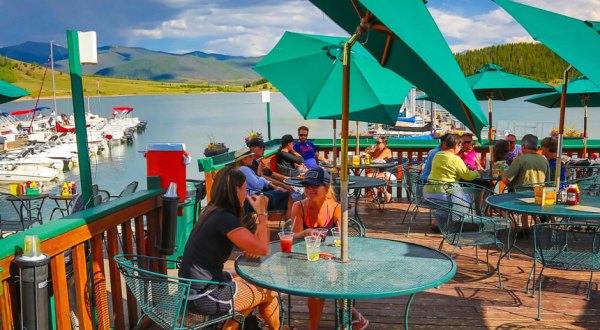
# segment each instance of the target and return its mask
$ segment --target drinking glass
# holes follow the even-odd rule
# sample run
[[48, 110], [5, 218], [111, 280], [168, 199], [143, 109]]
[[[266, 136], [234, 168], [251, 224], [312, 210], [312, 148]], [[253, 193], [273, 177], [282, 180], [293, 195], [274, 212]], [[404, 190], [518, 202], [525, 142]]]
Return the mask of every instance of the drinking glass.
[[324, 228], [313, 228], [311, 232], [311, 235], [320, 239], [322, 243], [324, 243], [326, 239], [328, 231], [328, 229]]
[[331, 229], [332, 234], [333, 244], [336, 246], [341, 246], [341, 242], [340, 229], [339, 227], [335, 227]]
[[36, 235], [26, 235], [24, 239], [24, 242], [23, 255], [27, 257], [38, 257], [41, 253], [41, 249], [39, 237]]
[[293, 238], [293, 232], [279, 232], [278, 235], [279, 235], [281, 248], [282, 253], [290, 253], [292, 252]]
[[305, 237], [305, 238], [307, 261], [317, 261], [319, 258], [320, 250], [320, 246], [321, 240], [318, 238], [311, 236], [309, 236]]

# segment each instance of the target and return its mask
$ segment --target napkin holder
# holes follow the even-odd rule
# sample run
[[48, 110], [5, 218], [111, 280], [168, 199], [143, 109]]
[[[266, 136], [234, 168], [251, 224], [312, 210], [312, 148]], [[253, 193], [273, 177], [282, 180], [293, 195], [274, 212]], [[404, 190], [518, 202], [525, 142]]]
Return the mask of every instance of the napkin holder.
[[541, 185], [537, 186], [535, 186], [534, 189], [535, 203], [543, 206], [550, 205], [555, 205], [556, 203], [556, 188], [554, 187], [545, 187]]

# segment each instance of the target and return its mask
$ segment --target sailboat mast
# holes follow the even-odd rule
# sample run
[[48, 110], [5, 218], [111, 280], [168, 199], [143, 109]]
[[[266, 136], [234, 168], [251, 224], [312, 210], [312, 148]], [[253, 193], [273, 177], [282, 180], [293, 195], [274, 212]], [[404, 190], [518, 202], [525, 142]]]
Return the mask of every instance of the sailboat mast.
[[54, 40], [50, 40], [50, 49], [51, 69], [52, 85], [53, 93], [54, 109], [55, 113], [58, 113], [57, 103], [56, 96], [56, 89], [54, 71], [54, 65], [53, 50], [53, 46]]

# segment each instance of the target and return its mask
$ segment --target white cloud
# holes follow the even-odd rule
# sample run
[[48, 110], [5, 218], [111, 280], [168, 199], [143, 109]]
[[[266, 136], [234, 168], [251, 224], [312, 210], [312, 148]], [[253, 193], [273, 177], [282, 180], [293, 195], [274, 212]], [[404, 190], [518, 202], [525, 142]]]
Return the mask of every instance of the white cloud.
[[[129, 43], [135, 44], [139, 39], [152, 38], [158, 39], [173, 38], [183, 38], [188, 39], [193, 43], [204, 44], [203, 51], [210, 51], [219, 53], [252, 56], [258, 56], [266, 54], [275, 44], [286, 30], [307, 33], [332, 34], [340, 34], [344, 32], [328, 19], [324, 19], [322, 13], [308, 1], [294, 1], [275, 5], [231, 8], [219, 8], [213, 5], [202, 6], [202, 8], [190, 8], [183, 11], [174, 19], [162, 22], [153, 27], [146, 29], [135, 29], [129, 32]], [[171, 0], [172, 5], [184, 3], [188, 0]]]
[[518, 0], [518, 2], [542, 9], [584, 20], [600, 21], [600, 1], [596, 0], [583, 0], [555, 1], [543, 0]]

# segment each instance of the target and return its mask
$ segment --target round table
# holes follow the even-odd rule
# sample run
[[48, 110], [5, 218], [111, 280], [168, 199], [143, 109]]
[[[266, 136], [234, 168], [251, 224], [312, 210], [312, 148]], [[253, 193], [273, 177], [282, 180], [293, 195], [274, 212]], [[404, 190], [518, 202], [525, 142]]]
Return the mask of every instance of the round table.
[[[589, 219], [593, 218], [600, 219], [600, 212], [588, 212], [576, 209], [578, 208], [572, 205], [561, 204], [542, 206], [533, 202], [534, 192], [522, 192], [498, 194], [487, 197], [487, 203], [492, 207], [512, 212], [521, 213], [539, 216], [545, 216], [571, 218], [585, 218]], [[580, 195], [580, 206], [588, 206], [597, 208], [600, 211], [600, 197], [585, 195]], [[523, 201], [522, 198], [528, 198], [530, 202]]]
[[50, 220], [52, 220], [53, 214], [57, 211], [59, 211], [63, 217], [69, 214], [69, 210], [72, 202], [74, 198], [77, 195], [72, 195], [74, 194], [64, 196], [60, 194], [54, 194], [49, 196], [49, 198], [55, 202], [56, 206], [52, 211], [50, 216]]
[[20, 218], [21, 222], [25, 222], [36, 221], [41, 224], [43, 223], [42, 214], [42, 208], [45, 200], [49, 195], [46, 193], [42, 193], [35, 195], [18, 195], [16, 196], [12, 195], [7, 197], [6, 200], [10, 201]]
[[[411, 303], [416, 293], [438, 286], [451, 280], [456, 272], [456, 264], [448, 255], [424, 246], [404, 242], [380, 239], [349, 237], [348, 245], [350, 262], [344, 264], [337, 259], [329, 260], [321, 259], [313, 262], [307, 261], [305, 242], [294, 243], [291, 253], [281, 253], [279, 242], [271, 243], [271, 255], [257, 259], [249, 259], [242, 256], [236, 260], [235, 267], [238, 274], [247, 281], [261, 287], [294, 295], [331, 299], [366, 299], [392, 297], [409, 294], [405, 315], [405, 327], [408, 328], [408, 314]], [[340, 247], [321, 245], [321, 251], [339, 256]], [[349, 311], [345, 311], [342, 323], [349, 322]]]
[[[372, 177], [358, 176], [349, 176], [348, 183], [348, 188], [354, 190], [355, 204], [354, 213], [354, 217], [358, 222], [362, 224], [361, 220], [358, 213], [358, 201], [360, 197], [360, 189], [373, 188], [384, 186], [387, 184], [387, 180]], [[301, 183], [302, 179], [297, 177], [291, 177], [284, 179], [284, 183], [288, 185], [298, 187], [302, 187]], [[333, 187], [339, 188], [340, 184], [340, 180], [336, 179], [333, 183]]]

